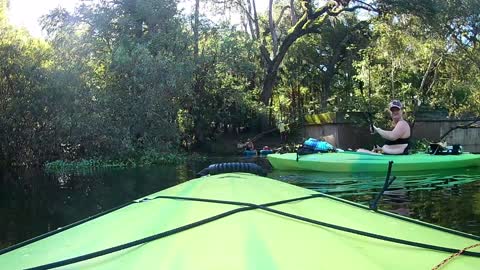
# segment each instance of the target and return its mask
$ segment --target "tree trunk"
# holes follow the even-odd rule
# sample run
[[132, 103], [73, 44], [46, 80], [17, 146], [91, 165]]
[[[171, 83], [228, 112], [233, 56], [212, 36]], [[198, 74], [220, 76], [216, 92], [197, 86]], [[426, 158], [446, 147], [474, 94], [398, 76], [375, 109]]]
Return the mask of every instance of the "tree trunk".
[[[205, 71], [200, 65], [198, 60], [199, 52], [199, 16], [200, 0], [195, 0], [194, 21], [193, 27], [194, 45], [194, 61], [195, 65], [194, 78], [193, 91], [195, 96], [194, 100], [201, 100], [201, 98], [205, 84], [203, 74]], [[197, 144], [205, 142], [205, 123], [203, 123], [202, 118], [194, 117], [194, 130], [195, 140]], [[191, 107], [189, 112], [195, 114], [195, 110]]]
[[195, 61], [197, 60], [199, 51], [199, 30], [198, 32], [199, 26], [199, 8], [200, 0], [195, 0], [194, 22], [193, 30], [194, 36], [194, 57]]
[[269, 9], [268, 13], [269, 17], [269, 23], [270, 31], [272, 39], [272, 46], [273, 54], [275, 55], [278, 49], [278, 40], [276, 32], [276, 28], [275, 23], [273, 17], [273, 0], [269, 0]]
[[[276, 53], [271, 61], [266, 49], [267, 47], [264, 43], [260, 47], [262, 55], [265, 60], [265, 68], [266, 70], [263, 87], [261, 94], [261, 100], [267, 107], [273, 92], [273, 88], [275, 84], [277, 75], [278, 69], [290, 47], [297, 39], [305, 35], [313, 33], [318, 33], [318, 27], [324, 22], [328, 15], [327, 14], [331, 8], [328, 4], [323, 7], [318, 9], [313, 12], [310, 7], [306, 7], [307, 9], [295, 26], [289, 30], [289, 32], [279, 47], [277, 55]], [[316, 22], [314, 26], [312, 23]]]
[[248, 25], [250, 30], [251, 35], [253, 39], [257, 39], [256, 32], [253, 24], [253, 20], [251, 18], [252, 10], [252, 6], [250, 0], [247, 0], [247, 11], [245, 11], [245, 12], [247, 16]]
[[292, 26], [296, 24], [298, 20], [297, 16], [295, 12], [294, 4], [294, 0], [290, 0], [290, 14], [291, 18]]
[[321, 98], [320, 105], [321, 103], [321, 110], [326, 113], [328, 104], [328, 99], [330, 95], [331, 89], [331, 77], [326, 77], [322, 87]]
[[259, 21], [258, 19], [256, 5], [255, 0], [252, 0], [252, 4], [253, 13], [253, 17], [255, 29], [256, 39], [260, 38], [260, 30], [258, 22]]
[[276, 82], [279, 67], [283, 60], [289, 48], [294, 42], [296, 40], [300, 37], [308, 33], [308, 32], [302, 30], [298, 30], [300, 31], [290, 33], [281, 45], [277, 54], [272, 61], [269, 61], [265, 64], [267, 65], [266, 69], [267, 71], [264, 77], [264, 82], [262, 91], [261, 96], [261, 100], [264, 104], [268, 106], [271, 97], [273, 93], [273, 88]]
[[352, 12], [357, 9], [365, 7], [359, 6], [355, 6], [351, 8], [343, 8], [334, 11], [334, 7], [331, 2], [328, 3], [321, 8], [313, 9], [310, 1], [302, 1], [302, 7], [304, 11], [303, 15], [299, 18], [297, 22], [293, 27], [289, 29], [285, 39], [281, 42], [277, 54], [274, 50], [271, 54], [267, 48], [266, 39], [261, 39], [259, 34], [258, 21], [255, 4], [255, 0], [252, 0], [254, 14], [253, 18], [256, 28], [257, 37], [261, 40], [260, 51], [264, 65], [265, 74], [264, 75], [263, 86], [260, 98], [262, 102], [267, 107], [273, 94], [273, 88], [276, 82], [279, 67], [291, 45], [299, 38], [305, 35], [313, 33], [320, 33], [321, 31], [320, 27], [326, 19], [331, 16], [336, 16], [343, 12], [347, 11]]
[[397, 98], [395, 97], [394, 80], [395, 70], [396, 66], [395, 64], [395, 60], [392, 60], [391, 77], [390, 75], [391, 79], [390, 77], [391, 83], [391, 98]]
[[269, 70], [265, 76], [264, 78], [263, 89], [261, 95], [261, 101], [262, 101], [264, 105], [268, 106], [270, 100], [273, 93], [273, 88], [276, 82], [277, 71]]

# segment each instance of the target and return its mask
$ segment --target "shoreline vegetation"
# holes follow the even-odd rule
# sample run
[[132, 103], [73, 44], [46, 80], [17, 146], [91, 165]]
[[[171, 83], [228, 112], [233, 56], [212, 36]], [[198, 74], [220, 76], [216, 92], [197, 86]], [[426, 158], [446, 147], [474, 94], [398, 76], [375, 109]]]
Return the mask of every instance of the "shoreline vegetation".
[[[145, 167], [157, 165], [181, 165], [187, 162], [198, 162], [207, 161], [211, 156], [218, 157], [224, 155], [231, 157], [232, 156], [242, 157], [242, 153], [238, 148], [237, 151], [225, 152], [215, 156], [211, 153], [206, 153], [179, 151], [168, 152], [148, 151], [125, 158], [108, 159], [100, 157], [88, 159], [70, 160], [57, 160], [44, 163], [42, 167], [46, 172], [54, 173], [65, 172], [73, 172], [85, 170], [112, 168], [132, 168]], [[300, 146], [299, 137], [284, 143], [280, 143], [280, 140], [275, 137], [268, 137], [258, 145], [268, 144], [272, 145], [272, 148], [284, 152], [293, 152]], [[412, 141], [410, 153], [426, 152], [431, 142], [425, 139], [418, 139]], [[213, 144], [216, 149], [221, 148], [225, 149], [229, 145], [234, 145], [233, 141], [227, 140]]]
[[100, 158], [84, 159], [70, 161], [62, 160], [58, 160], [47, 162], [43, 165], [43, 169], [47, 172], [53, 173], [66, 172], [72, 172], [84, 170], [114, 168], [131, 168], [146, 167], [156, 165], [177, 165], [184, 164], [188, 161], [205, 161], [207, 157], [198, 153], [172, 152], [165, 153], [165, 152], [149, 151], [134, 157], [114, 159], [104, 159]]

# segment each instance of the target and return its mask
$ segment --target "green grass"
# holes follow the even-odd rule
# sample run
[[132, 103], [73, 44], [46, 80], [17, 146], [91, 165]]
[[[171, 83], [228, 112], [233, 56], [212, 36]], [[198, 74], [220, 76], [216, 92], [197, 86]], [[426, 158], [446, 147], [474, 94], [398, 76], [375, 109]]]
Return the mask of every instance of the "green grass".
[[149, 150], [138, 154], [127, 157], [115, 159], [105, 159], [101, 158], [83, 159], [71, 161], [59, 160], [45, 163], [44, 166], [45, 171], [54, 173], [63, 172], [78, 172], [95, 169], [114, 168], [130, 168], [151, 166], [158, 165], [174, 165], [183, 164], [189, 161], [203, 161], [207, 158], [198, 154], [177, 153], [171, 152], [158, 152]]

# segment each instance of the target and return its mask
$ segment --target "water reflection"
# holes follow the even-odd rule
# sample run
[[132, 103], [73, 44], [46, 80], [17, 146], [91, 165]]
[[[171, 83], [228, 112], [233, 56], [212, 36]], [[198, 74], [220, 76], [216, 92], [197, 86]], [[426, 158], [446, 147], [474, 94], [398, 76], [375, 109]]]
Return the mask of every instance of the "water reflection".
[[[0, 175], [0, 248], [3, 248], [122, 204], [195, 177], [195, 173], [212, 163], [234, 161], [251, 161], [268, 168], [268, 162], [264, 159], [253, 159], [245, 160], [234, 157], [228, 158], [222, 157], [203, 162], [196, 162], [181, 166], [169, 166], [116, 170], [92, 170], [74, 173], [46, 174], [39, 170], [10, 170], [3, 169]], [[390, 190], [386, 192], [380, 203], [379, 208], [444, 226], [480, 235], [480, 180], [480, 169], [466, 170], [398, 175]], [[296, 185], [342, 197], [347, 199], [366, 204], [376, 195], [383, 185], [385, 176], [377, 174], [347, 174], [292, 172], [273, 171], [269, 173], [269, 177]]]
[[[379, 208], [385, 210], [393, 212], [443, 226], [475, 234], [480, 236], [480, 168], [469, 168], [467, 169], [440, 171], [431, 171], [411, 173], [393, 173], [397, 178], [385, 193], [379, 204]], [[330, 194], [367, 205], [383, 187], [386, 175], [376, 174], [354, 173], [289, 172], [275, 171], [268, 175], [276, 179], [307, 188]]]
[[187, 166], [165, 166], [140, 169], [118, 170], [102, 170], [79, 173], [46, 174], [38, 170], [3, 170], [1, 175], [0, 188], [0, 248], [14, 244], [103, 211], [162, 189], [167, 188], [187, 179], [193, 178], [194, 170]]

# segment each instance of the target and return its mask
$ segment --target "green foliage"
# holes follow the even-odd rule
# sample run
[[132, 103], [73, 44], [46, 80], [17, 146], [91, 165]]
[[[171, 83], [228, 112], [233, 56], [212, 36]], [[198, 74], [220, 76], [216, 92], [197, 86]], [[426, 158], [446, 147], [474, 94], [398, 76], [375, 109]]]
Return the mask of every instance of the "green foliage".
[[273, 98], [276, 106], [277, 118], [289, 119], [288, 123], [302, 121], [304, 114], [318, 113], [328, 111], [346, 111], [355, 109], [356, 100], [352, 96], [352, 91], [355, 83], [354, 78], [356, 71], [353, 65], [353, 61], [362, 59], [359, 51], [368, 45], [368, 31], [362, 28], [368, 25], [359, 21], [353, 16], [342, 16], [333, 19], [321, 26], [321, 33], [302, 37], [291, 47], [280, 71], [280, 81], [278, 89], [278, 99]]
[[258, 95], [258, 61], [252, 52], [255, 45], [243, 32], [232, 30], [223, 25], [204, 32], [199, 45], [201, 53], [197, 60], [197, 68], [194, 79], [193, 94], [185, 98], [186, 107], [179, 116], [183, 131], [185, 144], [190, 144], [194, 142], [202, 143], [207, 140], [214, 139], [216, 135], [223, 133], [227, 128], [237, 128], [249, 126], [255, 117], [259, 107], [257, 99]]
[[59, 93], [54, 89], [47, 87], [52, 82], [51, 78], [52, 70], [52, 50], [50, 46], [42, 41], [30, 38], [26, 32], [14, 29], [5, 22], [0, 22], [0, 57], [2, 61], [0, 69], [0, 87], [1, 91], [0, 106], [0, 124], [2, 128], [0, 132], [0, 146], [3, 159], [18, 164], [28, 164], [33, 162], [41, 156], [50, 156], [55, 149], [45, 146], [55, 142], [55, 130], [51, 124], [55, 116], [51, 114], [57, 104], [58, 99], [63, 98], [63, 93]]
[[429, 27], [424, 25], [417, 17], [409, 15], [401, 16], [386, 16], [372, 24], [375, 38], [370, 47], [362, 51], [364, 58], [356, 63], [358, 74], [357, 78], [370, 92], [369, 99], [376, 111], [381, 111], [383, 106], [392, 98], [404, 100], [411, 121], [417, 108], [420, 104], [424, 108], [436, 109], [443, 108], [448, 109], [451, 114], [473, 113], [478, 112], [479, 104], [476, 98], [479, 85], [477, 68], [465, 65], [464, 51], [460, 50], [453, 44], [451, 39], [446, 39], [436, 32], [428, 31]]
[[83, 160], [76, 161], [67, 161], [59, 160], [51, 162], [47, 162], [44, 167], [47, 172], [63, 172], [94, 168], [106, 168], [125, 167], [125, 164], [121, 162], [116, 162], [93, 159]]
[[414, 141], [411, 147], [411, 151], [412, 153], [417, 152], [426, 152], [431, 142], [425, 139], [419, 139]]
[[7, 16], [7, 12], [9, 4], [9, 0], [0, 0], [0, 24], [5, 24], [5, 21]]
[[107, 160], [103, 157], [90, 159], [82, 159], [73, 161], [58, 160], [44, 163], [44, 169], [48, 172], [58, 173], [60, 172], [64, 173], [69, 172], [80, 172], [98, 169], [136, 167], [142, 167], [156, 165], [173, 165], [184, 164], [188, 161], [205, 161], [206, 157], [196, 154], [190, 154], [188, 155], [184, 153], [174, 152], [159, 152], [152, 150], [147, 150], [128, 157], [120, 159]]
[[83, 97], [80, 101], [83, 109], [88, 108], [88, 115], [78, 111], [73, 115], [82, 118], [72, 127], [77, 131], [68, 138], [69, 143], [80, 143], [85, 150], [87, 156], [106, 156], [113, 158], [132, 155], [136, 152], [151, 149], [166, 151], [177, 145], [178, 133], [176, 122], [176, 115], [179, 108], [179, 99], [188, 93], [191, 61], [183, 51], [188, 45], [188, 40], [177, 17], [176, 3], [169, 1], [146, 1], [103, 2], [81, 6], [74, 15], [58, 9], [43, 20], [52, 42], [59, 52], [59, 58], [68, 59], [75, 63], [70, 74], [83, 82], [85, 87], [77, 87], [77, 91], [84, 88]]
[[190, 92], [192, 66], [191, 57], [185, 51], [189, 45], [188, 35], [183, 29], [174, 1], [103, 1], [81, 5], [73, 15], [59, 8], [43, 18], [43, 24], [49, 35], [48, 43], [31, 38], [27, 33], [14, 29], [5, 21], [0, 21], [0, 54], [4, 60], [1, 65], [0, 87], [2, 91], [0, 124], [5, 128], [0, 132], [3, 158], [17, 164], [41, 164], [45, 160], [74, 160], [82, 158], [102, 157], [106, 159], [119, 159], [131, 156], [149, 149], [160, 152], [168, 152], [178, 146], [179, 134], [177, 126], [177, 112], [180, 108], [181, 99]]

